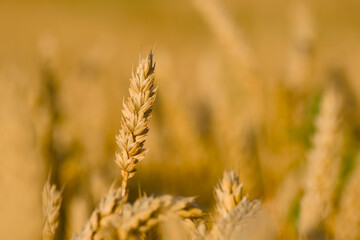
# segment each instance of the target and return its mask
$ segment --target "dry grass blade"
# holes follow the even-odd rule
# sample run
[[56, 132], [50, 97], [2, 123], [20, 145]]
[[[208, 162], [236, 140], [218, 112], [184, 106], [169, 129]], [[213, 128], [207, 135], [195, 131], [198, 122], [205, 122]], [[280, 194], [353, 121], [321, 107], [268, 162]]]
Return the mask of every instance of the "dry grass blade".
[[135, 72], [131, 75], [129, 91], [130, 95], [123, 103], [123, 116], [121, 122], [121, 128], [116, 138], [119, 149], [117, 153], [115, 162], [120, 169], [123, 177], [122, 196], [125, 196], [128, 178], [132, 178], [136, 171], [135, 167], [138, 162], [144, 159], [147, 149], [144, 148], [144, 144], [148, 131], [148, 122], [151, 116], [152, 107], [155, 100], [157, 88], [154, 85], [154, 76], [155, 65], [153, 62], [153, 56], [151, 51], [148, 56], [140, 61]]
[[55, 185], [51, 185], [48, 179], [44, 186], [42, 195], [43, 209], [44, 224], [43, 227], [43, 239], [46, 240], [50, 240], [54, 239], [55, 233], [59, 223], [58, 217], [59, 218], [61, 202], [62, 201], [61, 192], [57, 190]]
[[305, 185], [304, 189], [305, 193], [301, 201], [301, 208], [299, 226], [300, 234], [305, 238], [311, 238], [320, 234], [319, 229], [332, 210], [333, 196], [338, 176], [340, 160], [339, 157], [340, 137], [339, 130], [340, 122], [341, 100], [339, 95], [335, 88], [329, 88], [324, 94], [319, 115], [316, 121], [316, 133], [313, 139], [313, 148], [308, 155], [308, 166]]

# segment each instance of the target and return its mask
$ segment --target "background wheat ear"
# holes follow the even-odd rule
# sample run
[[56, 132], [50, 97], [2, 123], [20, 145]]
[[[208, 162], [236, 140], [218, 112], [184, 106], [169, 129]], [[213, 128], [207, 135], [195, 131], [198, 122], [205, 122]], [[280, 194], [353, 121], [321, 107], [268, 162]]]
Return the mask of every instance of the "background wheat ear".
[[130, 80], [130, 86], [129, 91], [130, 95], [123, 103], [123, 116], [121, 120], [121, 128], [116, 138], [116, 140], [119, 150], [116, 154], [115, 162], [120, 169], [123, 178], [122, 185], [122, 196], [125, 196], [126, 192], [127, 182], [129, 178], [133, 177], [136, 171], [136, 164], [140, 161], [144, 159], [147, 149], [143, 147], [149, 130], [148, 125], [156, 95], [157, 87], [154, 86], [155, 73], [154, 75], [155, 66], [153, 59], [153, 54], [151, 51], [146, 58], [140, 60], [138, 65]]
[[304, 190], [304, 195], [301, 200], [301, 207], [299, 223], [299, 229], [301, 237], [312, 239], [313, 236], [318, 236], [323, 234], [323, 230], [320, 230], [329, 216], [333, 209], [334, 195], [335, 190], [339, 174], [340, 160], [341, 134], [340, 128], [341, 122], [342, 99], [337, 89], [332, 85], [325, 91], [320, 108], [320, 112], [316, 120], [316, 132], [313, 138], [313, 147], [307, 157], [308, 162]]
[[62, 198], [61, 195], [61, 191], [57, 190], [55, 185], [51, 185], [50, 182], [49, 178], [48, 178], [44, 186], [42, 194], [43, 212], [43, 239], [46, 240], [50, 240], [54, 239], [55, 233], [59, 223], [59, 217]]

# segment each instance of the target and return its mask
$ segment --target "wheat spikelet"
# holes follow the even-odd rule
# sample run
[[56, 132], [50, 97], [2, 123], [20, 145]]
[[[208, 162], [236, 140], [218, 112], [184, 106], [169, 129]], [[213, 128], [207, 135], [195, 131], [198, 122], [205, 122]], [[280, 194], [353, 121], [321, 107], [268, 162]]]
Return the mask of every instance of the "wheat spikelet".
[[189, 219], [185, 219], [183, 222], [183, 224], [185, 231], [188, 235], [188, 238], [192, 240], [204, 240], [208, 233], [207, 232], [205, 221], [201, 219], [199, 222], [196, 222]]
[[360, 178], [360, 153], [357, 158], [357, 164], [343, 193], [340, 203], [340, 207], [338, 215], [335, 221], [335, 233], [336, 239], [341, 239], [354, 240], [360, 238], [360, 190], [359, 186]]
[[102, 226], [107, 218], [120, 211], [122, 206], [126, 199], [122, 197], [122, 188], [115, 189], [111, 188], [108, 193], [106, 197], [101, 200], [98, 207], [92, 213], [90, 218], [82, 230], [79, 234], [75, 234], [73, 238], [75, 240], [88, 240], [92, 239], [97, 232], [102, 231]]
[[340, 139], [339, 128], [340, 120], [341, 100], [335, 88], [329, 88], [324, 94], [319, 115], [316, 120], [316, 133], [313, 139], [313, 147], [308, 156], [308, 166], [304, 190], [305, 192], [301, 202], [301, 209], [299, 225], [300, 234], [306, 238], [311, 238], [312, 236], [320, 234], [319, 229], [331, 212], [334, 192], [339, 170], [340, 161], [339, 156]]
[[121, 128], [118, 135], [116, 136], [116, 140], [119, 150], [116, 154], [116, 158], [115, 162], [120, 169], [123, 177], [122, 191], [122, 196], [125, 196], [127, 183], [128, 179], [134, 176], [136, 170], [135, 167], [138, 162], [144, 159], [147, 149], [144, 148], [144, 144], [148, 130], [148, 122], [151, 116], [152, 107], [155, 100], [157, 88], [154, 85], [154, 76], [155, 65], [153, 62], [153, 56], [151, 51], [150, 54], [144, 59], [140, 60], [136, 70], [132, 75], [129, 91], [130, 95], [123, 103], [123, 116], [121, 122]]
[[62, 201], [61, 192], [57, 190], [55, 185], [50, 185], [49, 178], [48, 179], [44, 186], [42, 194], [43, 212], [44, 223], [43, 228], [43, 239], [46, 240], [50, 240], [54, 239], [56, 229], [58, 226], [59, 222], [58, 218], [59, 218], [61, 202]]

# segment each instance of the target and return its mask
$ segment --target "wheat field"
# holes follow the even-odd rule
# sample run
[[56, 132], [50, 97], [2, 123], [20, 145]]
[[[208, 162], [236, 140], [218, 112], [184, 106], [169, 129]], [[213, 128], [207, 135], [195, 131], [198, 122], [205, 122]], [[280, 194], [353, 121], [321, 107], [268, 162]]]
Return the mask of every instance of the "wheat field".
[[360, 179], [360, 117], [359, 113], [360, 93], [360, 3], [355, 0], [336, 1], [278, 0], [267, 1], [191, 0], [180, 2], [172, 0], [136, 1], [75, 1], [5, 0], [0, 3], [0, 239], [75, 239], [167, 239], [184, 240], [263, 239], [360, 239], [360, 192], [358, 186]]

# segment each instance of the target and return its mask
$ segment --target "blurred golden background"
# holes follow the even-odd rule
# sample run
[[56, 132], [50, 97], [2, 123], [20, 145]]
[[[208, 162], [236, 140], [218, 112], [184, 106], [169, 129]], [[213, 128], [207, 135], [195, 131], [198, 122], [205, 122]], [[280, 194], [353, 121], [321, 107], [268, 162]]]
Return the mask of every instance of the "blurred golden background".
[[[291, 195], [290, 203], [285, 215], [288, 220], [278, 233], [278, 239], [297, 239], [297, 225], [301, 195], [300, 178], [294, 177], [302, 174], [315, 130], [315, 120], [324, 90], [329, 85], [334, 85], [343, 96], [344, 102], [340, 176], [337, 188], [338, 198], [354, 167], [359, 144], [360, 58], [360, 2], [355, 0], [337, 1], [287, 1], [283, 0], [263, 1], [206, 0], [171, 1], [11, 1], [1, 0], [0, 6], [0, 239], [40, 239], [42, 226], [41, 191], [50, 170], [53, 181], [63, 190], [63, 204], [58, 239], [69, 238], [80, 229], [97, 203], [120, 173], [114, 163], [116, 147], [115, 137], [120, 127], [122, 101], [128, 94], [128, 81], [140, 55], [145, 56], [150, 49], [155, 49], [156, 79], [159, 88], [146, 144], [149, 152], [139, 166], [137, 174], [130, 181], [130, 201], [137, 199], [138, 193], [198, 196], [196, 201], [201, 208], [208, 209], [213, 206], [213, 189], [224, 170], [234, 168], [238, 173], [250, 198], [260, 198], [266, 206], [285, 198], [280, 189]], [[329, 235], [333, 234], [330, 220]]]

